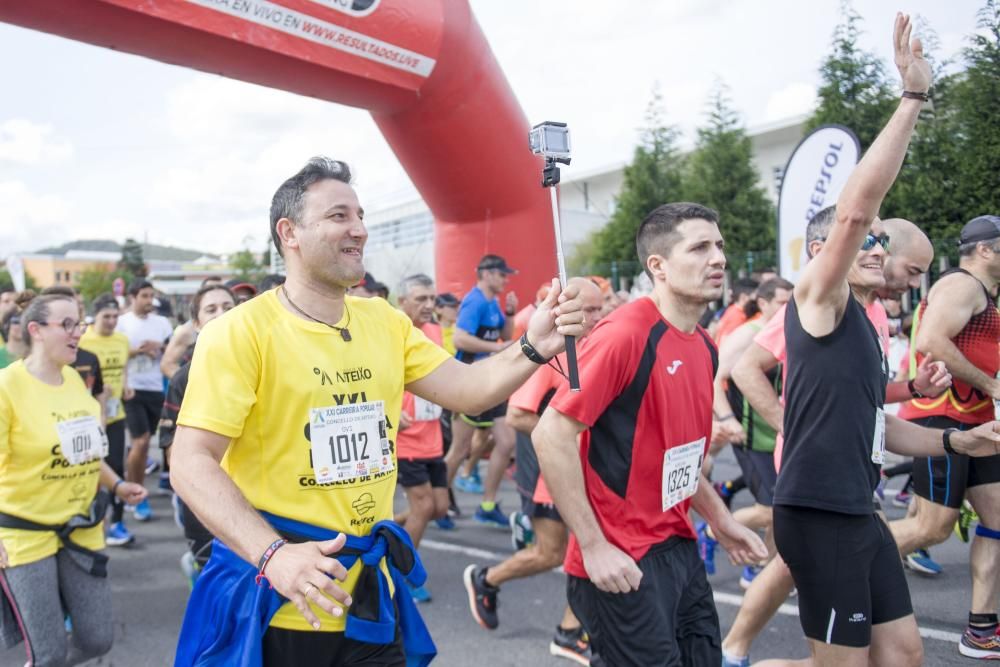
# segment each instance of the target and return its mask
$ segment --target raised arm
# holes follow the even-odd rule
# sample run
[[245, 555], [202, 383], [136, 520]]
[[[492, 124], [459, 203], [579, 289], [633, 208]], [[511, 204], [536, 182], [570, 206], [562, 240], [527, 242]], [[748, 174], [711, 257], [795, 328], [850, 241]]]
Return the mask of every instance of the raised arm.
[[[829, 334], [835, 327], [849, 294], [846, 278], [859, 249], [884, 198], [899, 172], [922, 105], [920, 100], [903, 98], [889, 121], [850, 176], [837, 201], [836, 218], [823, 249], [807, 266], [795, 289], [795, 299], [804, 318], [802, 323], [814, 337]], [[906, 92], [927, 93], [931, 82], [930, 67], [924, 59], [919, 39], [910, 40], [912, 25], [908, 16], [897, 14], [894, 31], [895, 60]]]

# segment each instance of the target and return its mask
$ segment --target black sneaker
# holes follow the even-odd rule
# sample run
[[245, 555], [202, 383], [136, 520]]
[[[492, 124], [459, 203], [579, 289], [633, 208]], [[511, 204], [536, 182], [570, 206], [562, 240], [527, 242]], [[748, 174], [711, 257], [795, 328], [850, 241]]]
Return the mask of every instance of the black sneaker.
[[571, 630], [566, 630], [559, 626], [549, 646], [550, 654], [557, 657], [562, 657], [573, 661], [581, 665], [590, 666], [592, 655], [589, 638], [581, 627]]
[[487, 567], [480, 568], [473, 564], [465, 569], [463, 577], [465, 587], [469, 596], [470, 611], [473, 617], [483, 628], [491, 630], [498, 628], [497, 603], [497, 594], [500, 588], [489, 585], [485, 579]]

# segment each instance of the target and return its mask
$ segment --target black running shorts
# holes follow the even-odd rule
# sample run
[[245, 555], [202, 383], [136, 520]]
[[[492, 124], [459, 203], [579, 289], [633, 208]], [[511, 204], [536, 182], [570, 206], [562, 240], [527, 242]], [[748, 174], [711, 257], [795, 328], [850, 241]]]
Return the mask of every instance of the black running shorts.
[[722, 660], [719, 622], [710, 586], [695, 541], [675, 536], [652, 548], [638, 563], [643, 575], [638, 590], [623, 594], [604, 593], [587, 579], [568, 576], [568, 603], [589, 634], [594, 653], [600, 656], [604, 664], [616, 667], [649, 666], [718, 667]]
[[540, 470], [537, 458], [530, 436], [519, 431], [515, 431], [515, 459], [517, 463], [514, 475], [514, 481], [521, 499], [521, 512], [531, 518], [542, 518], [562, 522], [562, 518], [554, 504], [550, 503], [539, 503], [534, 500], [535, 492], [540, 479]]
[[870, 646], [872, 626], [896, 620], [912, 614], [911, 601], [897, 546], [886, 524], [875, 515], [852, 515], [809, 508], [778, 505], [774, 508], [774, 533], [778, 551], [790, 569], [798, 591], [800, 623], [807, 637], [830, 644], [853, 647]]
[[460, 418], [468, 424], [477, 428], [487, 428], [492, 427], [495, 420], [506, 416], [507, 406], [507, 401], [504, 402], [477, 415], [471, 415], [461, 414]]
[[132, 438], [139, 438], [145, 435], [149, 435], [156, 431], [159, 422], [165, 397], [163, 392], [140, 390], [136, 390], [133, 399], [124, 402], [126, 417], [129, 433]]
[[[914, 457], [913, 462], [913, 489], [917, 495], [936, 504], [955, 509], [960, 508], [964, 499], [966, 489], [981, 485], [1000, 482], [1000, 456], [979, 457], [975, 458], [957, 454], [938, 457]], [[973, 426], [938, 416], [913, 421], [918, 425], [936, 429], [955, 428], [965, 430]]]
[[269, 627], [263, 636], [263, 667], [405, 667], [406, 660], [398, 627], [395, 642], [386, 645], [370, 644], [346, 638], [343, 632], [322, 632], [298, 631]]
[[769, 507], [773, 505], [773, 500], [777, 474], [774, 463], [774, 453], [755, 451], [739, 445], [733, 445], [733, 452], [741, 470], [748, 487], [758, 504]]
[[398, 482], [400, 486], [407, 488], [429, 483], [432, 488], [444, 488], [448, 487], [447, 478], [447, 467], [442, 456], [430, 459], [398, 459]]

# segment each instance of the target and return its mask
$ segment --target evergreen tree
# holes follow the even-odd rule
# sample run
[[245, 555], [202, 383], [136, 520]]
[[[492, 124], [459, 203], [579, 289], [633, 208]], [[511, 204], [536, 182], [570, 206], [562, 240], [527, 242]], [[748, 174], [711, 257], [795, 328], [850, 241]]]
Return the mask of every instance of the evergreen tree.
[[970, 37], [971, 44], [963, 53], [966, 68], [955, 87], [958, 147], [958, 190], [960, 194], [961, 212], [960, 223], [982, 214], [1000, 214], [1000, 110], [997, 105], [1000, 101], [1000, 4], [995, 0], [988, 0], [978, 14], [978, 32]]
[[654, 89], [653, 96], [646, 113], [646, 127], [641, 131], [640, 144], [636, 149], [631, 164], [625, 167], [622, 189], [617, 199], [616, 208], [608, 224], [596, 233], [592, 247], [593, 261], [606, 266], [612, 262], [636, 262], [635, 236], [641, 222], [649, 212], [658, 206], [677, 199], [681, 189], [681, 160], [676, 147], [678, 132], [674, 127], [665, 124], [662, 108], [662, 97], [658, 89]]
[[91, 304], [97, 296], [112, 291], [114, 279], [121, 277], [127, 287], [135, 277], [122, 268], [113, 268], [108, 265], [96, 265], [82, 271], [77, 281], [76, 288], [83, 298], [86, 304]]
[[688, 157], [684, 174], [683, 190], [685, 199], [712, 207], [720, 213], [720, 228], [725, 239], [728, 264], [730, 268], [748, 268], [748, 253], [757, 252], [774, 253], [776, 216], [774, 207], [759, 182], [758, 174], [752, 162], [753, 152], [752, 144], [737, 114], [733, 109], [724, 84], [718, 82], [709, 99], [706, 125], [698, 130], [695, 151]]
[[135, 239], [127, 238], [122, 247], [122, 254], [119, 262], [118, 267], [135, 277], [145, 277], [148, 273], [143, 256], [143, 248]]
[[877, 56], [859, 46], [862, 20], [847, 0], [841, 7], [842, 22], [835, 28], [831, 52], [820, 68], [822, 83], [818, 91], [819, 105], [805, 126], [807, 132], [825, 124], [841, 124], [853, 130], [860, 140], [862, 151], [866, 151], [891, 114], [896, 103], [896, 96], [887, 80], [884, 64]]
[[249, 249], [244, 248], [232, 254], [229, 258], [228, 264], [235, 272], [234, 277], [246, 282], [250, 282], [257, 283], [263, 274], [262, 269], [266, 268], [266, 259], [263, 265], [259, 264], [253, 254]]

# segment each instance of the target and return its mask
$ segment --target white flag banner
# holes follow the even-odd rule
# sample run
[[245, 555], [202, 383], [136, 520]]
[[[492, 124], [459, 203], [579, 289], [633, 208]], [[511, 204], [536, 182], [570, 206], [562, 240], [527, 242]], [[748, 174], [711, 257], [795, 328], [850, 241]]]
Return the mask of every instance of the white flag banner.
[[817, 212], [835, 203], [842, 189], [860, 156], [860, 144], [855, 134], [845, 126], [827, 125], [818, 128], [803, 139], [792, 154], [784, 170], [778, 204], [778, 253], [781, 276], [796, 283], [806, 262], [805, 232], [807, 224]]
[[11, 255], [6, 260], [6, 268], [11, 278], [15, 290], [19, 292], [25, 290], [25, 272], [23, 263], [20, 257], [16, 255]]

